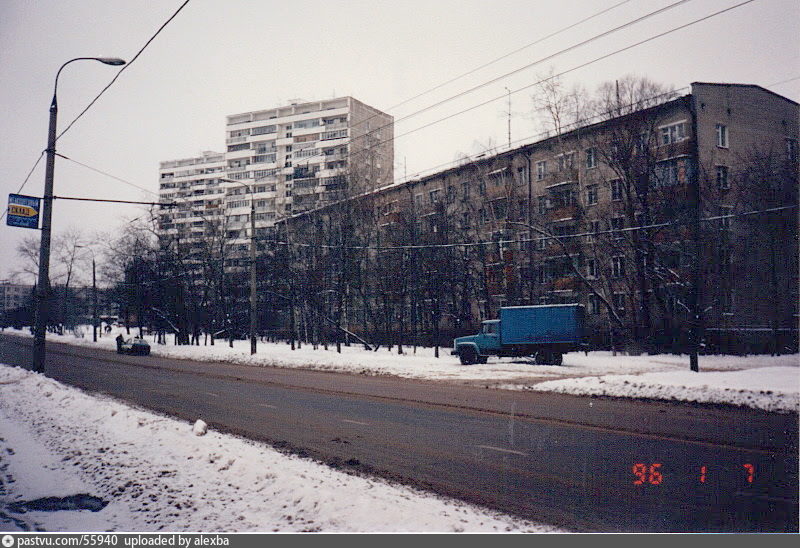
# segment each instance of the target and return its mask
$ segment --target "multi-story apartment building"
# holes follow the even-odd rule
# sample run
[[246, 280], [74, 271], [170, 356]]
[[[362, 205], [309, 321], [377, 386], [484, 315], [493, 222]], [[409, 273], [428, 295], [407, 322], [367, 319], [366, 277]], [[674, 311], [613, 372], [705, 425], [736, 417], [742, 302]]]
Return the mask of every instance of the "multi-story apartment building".
[[342, 97], [323, 101], [294, 102], [286, 106], [231, 115], [226, 120], [226, 153], [208, 153], [201, 157], [160, 163], [160, 193], [162, 202], [177, 201], [176, 209], [162, 210], [160, 228], [163, 236], [178, 237], [186, 244], [219, 233], [226, 238], [226, 261], [231, 265], [238, 264], [249, 243], [250, 214], [254, 209], [257, 235], [268, 233], [276, 220], [295, 213], [339, 200], [351, 195], [391, 184], [393, 180], [393, 117], [350, 97]]
[[8, 312], [19, 309], [31, 303], [33, 286], [25, 284], [16, 284], [4, 279], [0, 283], [0, 316]]
[[[480, 157], [432, 175], [386, 187], [358, 198], [355, 203], [339, 203], [287, 219], [295, 240], [318, 246], [303, 286], [314, 288], [308, 299], [328, 291], [357, 297], [326, 314], [351, 318], [350, 328], [390, 337], [415, 324], [427, 333], [475, 329], [475, 320], [494, 316], [502, 304], [584, 303], [594, 340], [607, 343], [617, 338], [684, 348], [696, 296], [708, 346], [733, 351], [797, 347], [798, 295], [797, 164], [798, 104], [758, 86], [694, 83], [689, 94], [664, 101], [610, 111], [598, 121], [499, 154]], [[360, 254], [356, 267], [331, 242], [344, 241], [325, 233], [342, 231], [333, 224], [345, 222], [358, 234], [349, 236], [348, 255]], [[333, 283], [349, 285], [328, 287], [319, 281], [319, 265], [326, 265]], [[343, 272], [351, 267], [358, 277]]]
[[224, 219], [223, 210], [225, 191], [221, 185], [225, 176], [226, 161], [223, 153], [207, 151], [198, 157], [161, 162], [159, 172], [159, 192], [160, 202], [166, 204], [174, 204], [174, 207], [165, 207], [160, 210], [158, 224], [159, 233], [162, 238], [173, 239], [184, 251], [198, 248], [212, 229]]

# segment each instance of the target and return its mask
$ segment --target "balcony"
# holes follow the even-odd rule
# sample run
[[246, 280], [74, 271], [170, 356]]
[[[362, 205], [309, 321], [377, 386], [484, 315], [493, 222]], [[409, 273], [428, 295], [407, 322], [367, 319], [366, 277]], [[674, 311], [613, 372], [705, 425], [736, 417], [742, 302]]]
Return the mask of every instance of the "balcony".
[[583, 213], [582, 207], [576, 204], [573, 205], [556, 207], [548, 210], [547, 215], [547, 222], [553, 222], [573, 220], [579, 218]]

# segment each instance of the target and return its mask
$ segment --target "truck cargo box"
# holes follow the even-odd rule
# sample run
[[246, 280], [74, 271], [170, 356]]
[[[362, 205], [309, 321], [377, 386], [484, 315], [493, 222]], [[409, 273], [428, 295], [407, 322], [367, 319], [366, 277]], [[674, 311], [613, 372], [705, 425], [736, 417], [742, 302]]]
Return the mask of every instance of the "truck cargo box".
[[564, 305], [548, 305], [505, 307], [500, 309], [500, 339], [503, 345], [536, 344], [569, 343], [578, 344], [582, 342], [584, 335], [584, 306], [579, 304], [566, 304]]

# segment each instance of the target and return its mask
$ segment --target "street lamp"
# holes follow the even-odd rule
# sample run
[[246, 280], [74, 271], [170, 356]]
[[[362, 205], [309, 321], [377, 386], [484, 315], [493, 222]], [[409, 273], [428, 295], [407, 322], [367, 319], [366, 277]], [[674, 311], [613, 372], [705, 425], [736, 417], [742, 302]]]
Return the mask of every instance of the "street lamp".
[[256, 354], [257, 344], [256, 339], [257, 323], [256, 264], [255, 216], [255, 209], [254, 190], [253, 186], [247, 184], [233, 179], [221, 178], [223, 182], [236, 184], [246, 187], [250, 196], [250, 223], [251, 227], [250, 242], [250, 351], [251, 355]]
[[109, 65], [115, 66], [124, 65], [125, 61], [119, 58], [97, 57], [80, 57], [69, 60], [60, 67], [55, 78], [54, 91], [50, 109], [45, 180], [43, 199], [42, 220], [38, 277], [36, 293], [34, 329], [33, 358], [32, 371], [43, 373], [45, 369], [45, 339], [48, 314], [49, 270], [54, 169], [57, 119], [57, 87], [59, 75], [66, 65], [79, 60], [94, 60]]

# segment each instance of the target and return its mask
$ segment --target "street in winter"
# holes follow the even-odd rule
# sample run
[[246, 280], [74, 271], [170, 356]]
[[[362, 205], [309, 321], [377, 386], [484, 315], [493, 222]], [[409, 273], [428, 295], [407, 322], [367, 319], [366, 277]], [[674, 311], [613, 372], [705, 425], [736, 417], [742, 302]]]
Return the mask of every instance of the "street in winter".
[[40, 2], [6, 0], [0, 19], [3, 145], [0, 150], [0, 183], [7, 198], [0, 242], [0, 538], [2, 548], [49, 544], [208, 546], [249, 542], [243, 533], [797, 533], [800, 387], [798, 185], [800, 121], [800, 4], [792, 0], [497, 0], [285, 3], [205, 0]]

